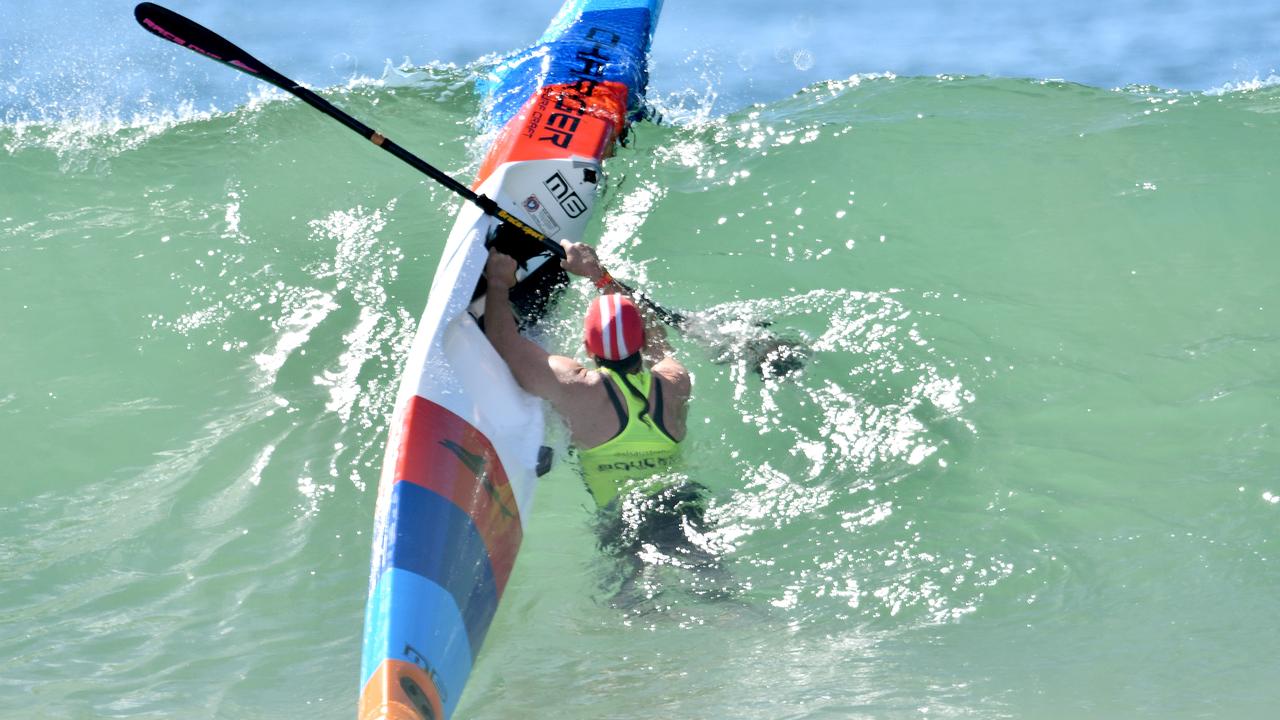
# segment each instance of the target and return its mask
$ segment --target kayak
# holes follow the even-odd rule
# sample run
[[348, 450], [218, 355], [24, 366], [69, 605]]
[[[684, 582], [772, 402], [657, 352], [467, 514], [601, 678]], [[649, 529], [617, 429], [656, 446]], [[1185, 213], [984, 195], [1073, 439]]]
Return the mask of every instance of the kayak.
[[[360, 720], [436, 720], [453, 716], [515, 563], [538, 477], [549, 469], [553, 458], [544, 443], [544, 403], [523, 391], [483, 334], [483, 273], [489, 241], [511, 251], [523, 264], [511, 296], [526, 327], [535, 323], [566, 279], [555, 258], [539, 245], [523, 241], [472, 203], [462, 204], [446, 243], [405, 368], [391, 423], [378, 494], [362, 654]], [[483, 161], [473, 188], [503, 209], [553, 239], [582, 240], [603, 178], [602, 165], [639, 110], [647, 79], [647, 56], [662, 0], [567, 0], [536, 45], [501, 62], [482, 83], [489, 126], [499, 129]]]

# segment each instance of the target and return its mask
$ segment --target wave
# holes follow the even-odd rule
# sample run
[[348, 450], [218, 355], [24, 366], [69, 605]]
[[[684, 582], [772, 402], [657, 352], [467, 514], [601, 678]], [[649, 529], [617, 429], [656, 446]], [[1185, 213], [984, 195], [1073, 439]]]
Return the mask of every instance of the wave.
[[[715, 115], [716, 94], [706, 88], [691, 88], [649, 97], [649, 103], [664, 124], [685, 128], [715, 125], [758, 112], [770, 116], [813, 111], [846, 94], [892, 106], [921, 102], [935, 112], [950, 113], [963, 109], [978, 109], [997, 94], [1042, 94], [1071, 88], [1078, 101], [1130, 98], [1192, 104], [1210, 98], [1268, 112], [1280, 80], [1276, 75], [1229, 83], [1200, 93], [1137, 85], [1114, 89], [1095, 88], [1059, 80], [1026, 80], [967, 76], [903, 77], [885, 73], [857, 75], [813, 84], [782, 100]], [[142, 109], [125, 114], [115, 107], [91, 103], [77, 106], [48, 105], [34, 117], [9, 117], [0, 123], [0, 138], [10, 156], [30, 148], [44, 148], [60, 153], [113, 149], [122, 152], [183, 125], [210, 123], [225, 117], [255, 118], [273, 104], [297, 102], [281, 90], [262, 85], [231, 111], [199, 106], [188, 100], [169, 105], [146, 97]], [[397, 105], [408, 97], [420, 102], [442, 105], [476, 117], [474, 129], [482, 128], [480, 98], [476, 88], [503, 58], [495, 55], [464, 67], [445, 63], [422, 66], [396, 66], [388, 61], [380, 77], [354, 76], [343, 83], [317, 91], [339, 105], [345, 103], [375, 119], [382, 104]], [[850, 124], [887, 119], [867, 115], [865, 108], [852, 108], [847, 118]], [[928, 93], [941, 85], [948, 87], [946, 96]], [[1070, 113], [1071, 102], [1062, 107]]]
[[[716, 348], [674, 338], [697, 380], [690, 418], [692, 471], [709, 488], [736, 600], [751, 610], [741, 625], [792, 638], [837, 697], [848, 691], [847, 657], [866, 659], [865, 693], [912, 675], [889, 662], [916, 638], [932, 653], [939, 638], [1044, 636], [1082, 682], [1115, 646], [1081, 650], [1076, 641], [1104, 616], [1124, 647], [1147, 648], [1173, 620], [1212, 617], [1225, 603], [1246, 620], [1221, 631], [1241, 648], [1272, 606], [1237, 588], [1239, 572], [1265, 575], [1266, 539], [1274, 534], [1274, 324], [1280, 87], [1272, 78], [1201, 93], [1140, 86], [1108, 90], [1060, 81], [884, 74], [819, 82], [788, 98], [717, 115], [702, 91], [651, 96], [668, 121], [641, 124], [609, 164], [595, 236], [607, 265], [667, 306], [702, 316], [729, 341]], [[322, 585], [330, 659], [357, 646], [357, 607], [366, 577], [367, 528], [399, 372], [458, 200], [303, 104], [265, 89], [232, 111], [185, 108], [123, 116], [111, 109], [0, 125], [0, 272], [13, 346], [0, 414], [13, 420], [14, 446], [38, 448], [15, 474], [17, 555], [47, 556], [47, 566], [17, 564], [10, 576], [48, 577], [56, 593], [16, 590], [83, 620], [51, 625], [48, 648], [64, 647], [93, 632], [143, 645], [127, 610], [138, 606], [165, 621], [156, 637], [211, 637], [234, 626], [266, 629], [232, 639], [226, 662], [259, 674], [298, 663], [260, 649], [262, 636], [289, 637], [294, 628], [253, 625]], [[477, 68], [426, 66], [323, 89], [322, 94], [424, 158], [465, 179], [479, 159]], [[555, 593], [532, 593], [495, 629], [518, 654], [527, 614], [589, 628], [567, 642], [616, 644], [617, 613], [591, 604], [584, 494], [563, 465], [543, 483], [522, 560], [528, 578], [552, 577]], [[681, 638], [692, 629], [725, 635], [724, 607], [680, 597], [679, 583], [656, 580], [652, 602], [624, 619]], [[757, 378], [734, 342], [764, 326], [806, 346], [807, 369], [793, 378]], [[83, 563], [142, 554], [150, 604], [133, 602], [112, 583], [78, 583]], [[744, 678], [775, 656], [788, 683], [796, 664], [753, 631], [729, 647]], [[574, 286], [544, 331], [558, 349], [576, 348], [583, 286]], [[1196, 590], [1154, 613], [1140, 589], [1161, 585]], [[142, 653], [159, 669], [190, 660], [171, 642]], [[530, 673], [546, 676], [544, 637], [527, 645]], [[88, 645], [88, 658], [109, 669], [119, 647]], [[1228, 553], [1211, 564], [1179, 562], [1213, 545]], [[80, 532], [105, 521], [108, 529], [96, 551]], [[78, 598], [109, 598], [107, 610], [76, 607]], [[264, 605], [261, 573], [280, 572]], [[1033, 665], [1041, 643], [1009, 662]]]

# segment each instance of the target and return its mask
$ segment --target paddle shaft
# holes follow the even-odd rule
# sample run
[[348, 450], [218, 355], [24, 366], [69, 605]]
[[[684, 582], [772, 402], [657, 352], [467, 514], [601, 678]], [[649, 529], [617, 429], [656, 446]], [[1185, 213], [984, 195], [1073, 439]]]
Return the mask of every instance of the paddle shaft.
[[[155, 35], [199, 54], [274, 85], [294, 95], [316, 109], [335, 119], [366, 139], [478, 207], [485, 213], [511, 225], [542, 245], [560, 259], [565, 259], [565, 250], [560, 244], [503, 209], [492, 198], [479, 194], [333, 105], [323, 98], [273, 69], [213, 31], [173, 11], [150, 2], [143, 2], [135, 7], [135, 17], [142, 27]], [[685, 316], [664, 308], [620, 281], [614, 280], [617, 285], [640, 300], [664, 322], [675, 327], [683, 327], [686, 322]]]

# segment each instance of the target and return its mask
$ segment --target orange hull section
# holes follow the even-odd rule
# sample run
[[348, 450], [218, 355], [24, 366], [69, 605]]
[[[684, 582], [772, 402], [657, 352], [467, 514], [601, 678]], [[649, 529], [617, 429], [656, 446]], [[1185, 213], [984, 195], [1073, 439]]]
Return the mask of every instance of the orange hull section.
[[438, 696], [435, 684], [425, 671], [415, 664], [387, 659], [371, 678], [361, 694], [358, 716], [359, 720], [440, 720], [445, 717], [442, 704]]
[[551, 85], [540, 89], [505, 127], [487, 155], [473, 187], [479, 187], [499, 165], [508, 162], [576, 157], [601, 161], [611, 148], [626, 120], [628, 89], [621, 83], [603, 82], [589, 86], [591, 91], [587, 94], [580, 85]]

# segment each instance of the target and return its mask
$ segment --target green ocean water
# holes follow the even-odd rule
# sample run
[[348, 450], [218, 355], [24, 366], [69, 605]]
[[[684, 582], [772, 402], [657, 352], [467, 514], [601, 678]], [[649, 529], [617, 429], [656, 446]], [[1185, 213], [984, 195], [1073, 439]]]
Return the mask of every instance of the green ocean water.
[[[789, 99], [716, 118], [641, 125], [611, 163], [595, 232], [607, 264], [667, 305], [699, 313], [733, 338], [763, 321], [809, 348], [804, 373], [765, 381], [692, 339], [676, 341], [695, 376], [690, 468], [711, 490], [726, 574], [713, 580], [667, 566], [646, 573], [638, 601], [611, 603], [608, 562], [594, 548], [586, 491], [565, 463], [541, 483], [515, 573], [459, 708], [458, 718], [1270, 718], [1280, 697], [1276, 684], [1279, 488], [1276, 416], [1280, 404], [1279, 249], [1280, 92], [1272, 86], [1213, 94], [983, 78], [864, 77], [813, 86]], [[0, 718], [347, 718], [354, 715], [376, 483], [398, 375], [457, 203], [445, 192], [298, 102], [270, 95], [230, 113], [0, 125], [0, 448]], [[326, 93], [338, 104], [445, 169], [468, 177], [481, 150], [469, 70], [432, 69], [405, 86], [359, 85]], [[546, 329], [547, 344], [571, 349], [583, 287], [572, 288]]]

